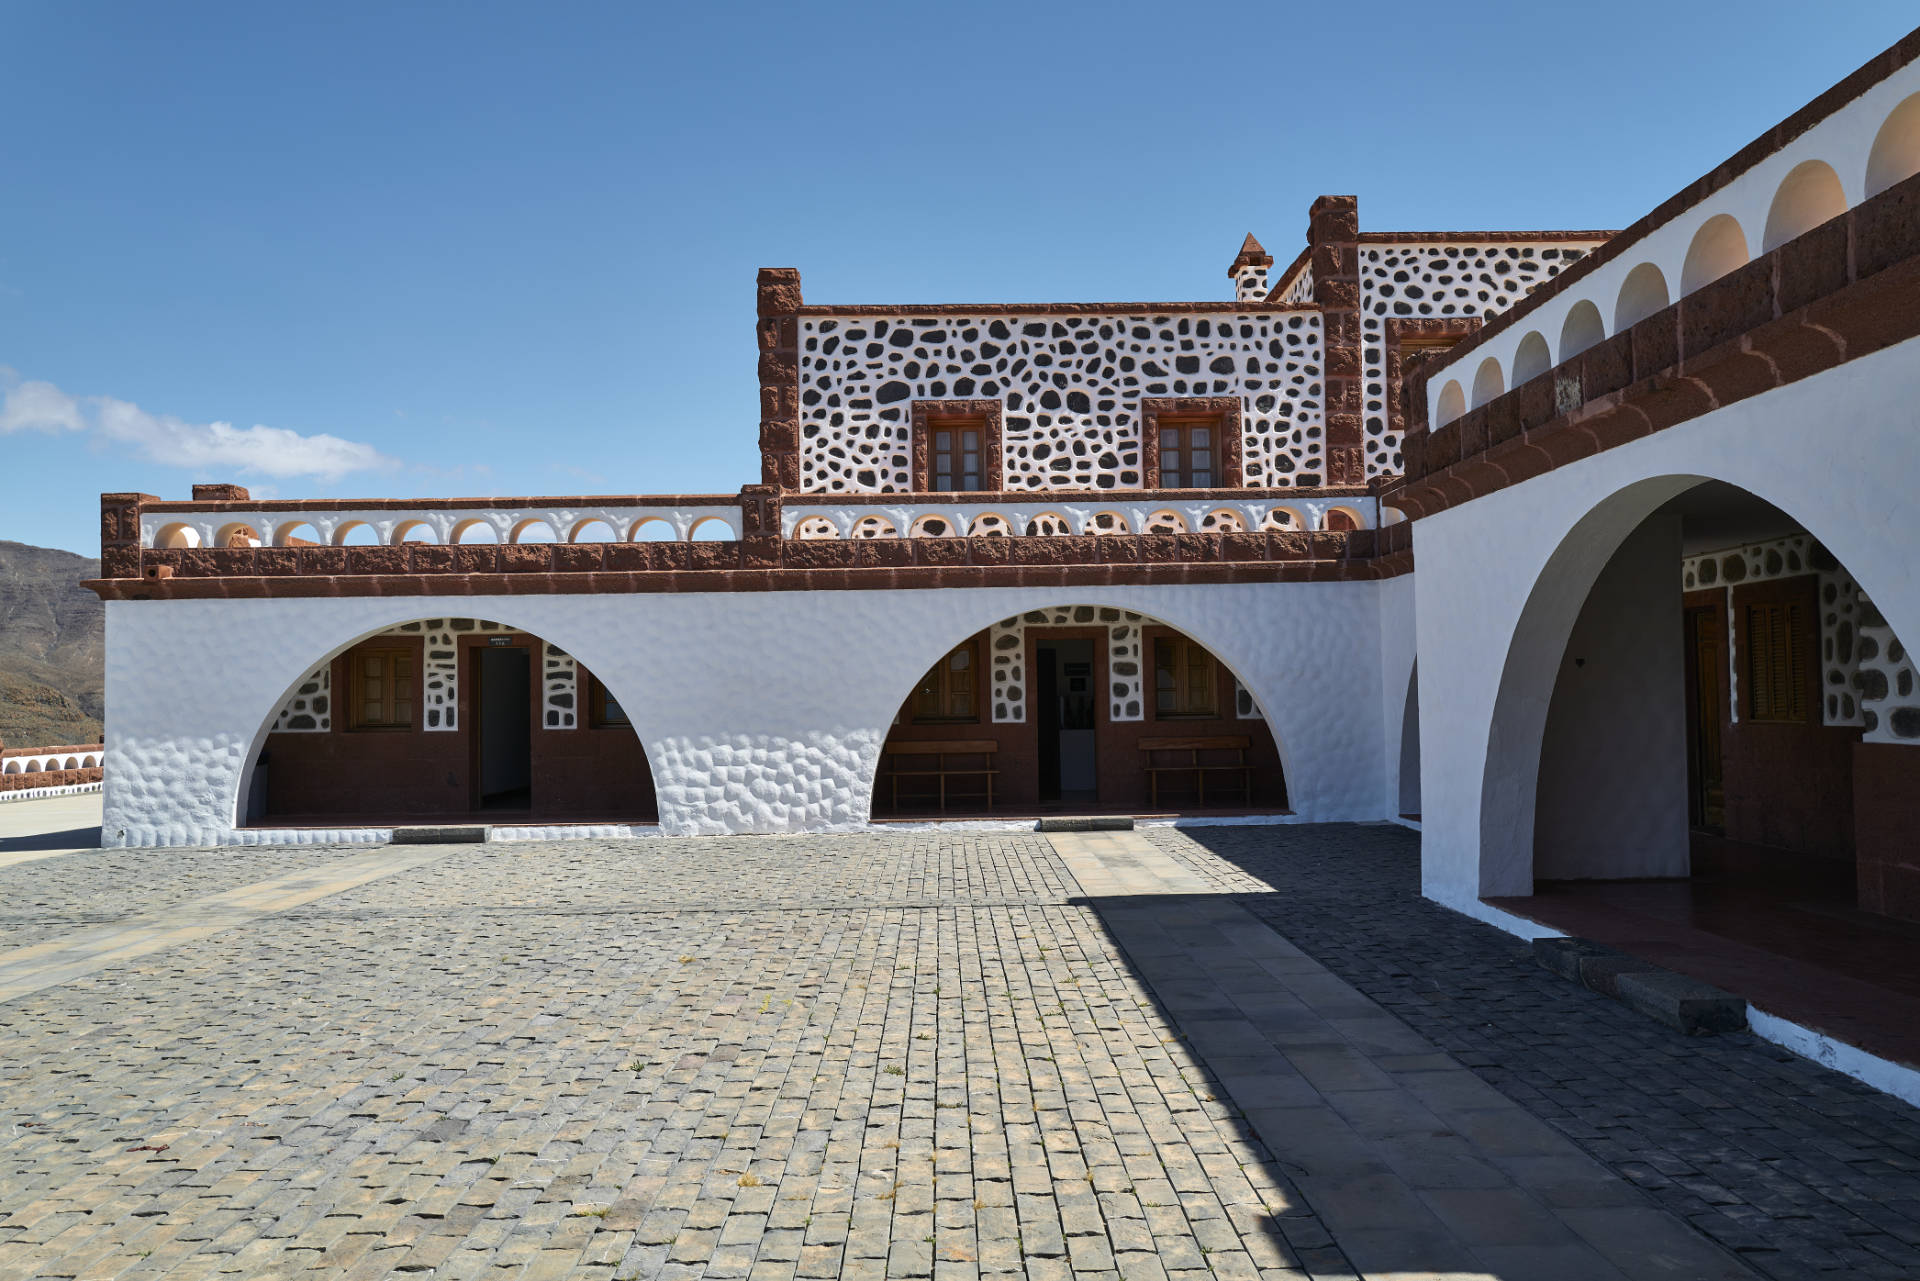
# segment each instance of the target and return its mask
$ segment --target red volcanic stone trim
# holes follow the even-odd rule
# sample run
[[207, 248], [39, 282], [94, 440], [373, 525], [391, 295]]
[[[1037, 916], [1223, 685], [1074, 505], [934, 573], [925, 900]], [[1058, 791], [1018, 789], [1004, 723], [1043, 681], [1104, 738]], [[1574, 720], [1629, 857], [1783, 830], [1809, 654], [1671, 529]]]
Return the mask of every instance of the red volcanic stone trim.
[[1227, 274], [1229, 279], [1236, 279], [1241, 270], [1248, 267], [1256, 267], [1270, 269], [1274, 261], [1273, 257], [1250, 232], [1245, 238], [1241, 247], [1228, 269]]
[[[1197, 492], [1239, 499], [1248, 496], [1248, 492], [1239, 488], [1242, 476], [1244, 444], [1243, 407], [1240, 397], [1141, 397], [1139, 401], [1143, 473], [1146, 489], [1166, 493], [1171, 497], [1188, 498]], [[1159, 428], [1163, 419], [1198, 418], [1217, 418], [1220, 442], [1220, 473], [1224, 488], [1198, 491], [1161, 491]], [[1299, 497], [1299, 491], [1291, 491], [1289, 497]]]
[[[1462, 344], [1459, 352], [1472, 351], [1491, 337], [1520, 323], [1547, 300], [1572, 288], [1602, 265], [1630, 253], [1645, 236], [1720, 190], [1920, 56], [1920, 29], [1916, 29], [1709, 171], [1528, 295], [1516, 306], [1490, 319], [1478, 335]], [[1886, 265], [1905, 255], [1894, 255], [1881, 264]]]
[[137, 579], [142, 576], [140, 537], [140, 513], [143, 506], [157, 501], [153, 496], [141, 493], [112, 493], [101, 495], [101, 560], [103, 577]]
[[445, 511], [479, 509], [614, 507], [635, 506], [736, 507], [740, 500], [738, 494], [568, 495], [385, 499], [288, 499], [208, 502], [161, 499], [145, 494], [113, 496], [137, 499], [141, 511], [161, 513], [246, 513], [357, 511]]
[[762, 456], [761, 484], [778, 489], [798, 489], [800, 481], [798, 314], [802, 306], [801, 274], [792, 268], [767, 268], [758, 273], [756, 303], [761, 409], [760, 445]]
[[[1556, 368], [1435, 431], [1413, 430], [1406, 439], [1407, 484], [1382, 498], [1414, 516], [1438, 511], [1898, 343], [1920, 335], [1920, 230], [1888, 227], [1894, 216], [1920, 208], [1920, 176], [1916, 176], [1710, 284]], [[1869, 235], [1912, 245], [1914, 252], [1894, 263], [1861, 249]]]
[[[1425, 377], [1417, 372], [1441, 350], [1431, 344], [1442, 341], [1454, 345], [1476, 333], [1483, 322], [1481, 317], [1390, 318], [1384, 321], [1384, 360], [1386, 380], [1388, 428], [1391, 433], [1404, 438], [1408, 423], [1425, 422]], [[1405, 402], [1416, 386], [1420, 400], [1418, 412], [1409, 412]]]
[[72, 786], [100, 782], [103, 778], [103, 768], [97, 766], [86, 768], [64, 769], [0, 775], [0, 792], [7, 792], [40, 788]]
[[1275, 303], [1224, 301], [1160, 301], [1150, 302], [1071, 303], [885, 304], [813, 305], [800, 307], [797, 314], [803, 317], [903, 316], [908, 317], [1039, 315], [1205, 315], [1241, 313], [1251, 310], [1276, 311], [1315, 311], [1313, 304], [1286, 305]]
[[197, 502], [246, 502], [250, 496], [249, 491], [244, 487], [234, 484], [193, 484], [191, 488], [192, 499]]
[[1324, 195], [1315, 200], [1308, 211], [1314, 298], [1322, 313], [1324, 369], [1324, 448], [1327, 481], [1333, 485], [1365, 484], [1365, 477], [1357, 197]]
[[1358, 242], [1364, 244], [1508, 244], [1555, 244], [1609, 239], [1620, 233], [1615, 230], [1520, 230], [1506, 231], [1481, 229], [1456, 231], [1380, 231], [1359, 233]]
[[[1312, 254], [1312, 244], [1308, 244], [1277, 279], [1271, 279], [1267, 298], [1276, 300], [1289, 290], [1302, 272], [1310, 263]], [[1277, 300], [1275, 304], [1277, 310], [1278, 306]]]
[[982, 491], [968, 491], [964, 497], [971, 502], [987, 492], [998, 493], [1003, 482], [1002, 459], [1002, 439], [1004, 427], [1004, 403], [997, 399], [914, 400], [911, 410], [911, 485], [914, 492], [931, 493], [932, 470], [931, 459], [931, 434], [938, 426], [954, 424], [958, 419], [980, 421], [982, 436]]

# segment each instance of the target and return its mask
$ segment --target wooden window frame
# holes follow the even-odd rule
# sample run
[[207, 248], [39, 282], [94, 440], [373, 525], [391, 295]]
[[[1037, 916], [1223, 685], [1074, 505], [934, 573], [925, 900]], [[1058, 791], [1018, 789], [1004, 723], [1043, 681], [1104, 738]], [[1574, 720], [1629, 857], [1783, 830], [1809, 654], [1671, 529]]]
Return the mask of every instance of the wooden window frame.
[[1239, 397], [1193, 397], [1185, 398], [1141, 398], [1140, 403], [1143, 487], [1150, 490], [1163, 489], [1160, 459], [1160, 431], [1163, 426], [1209, 425], [1216, 431], [1216, 483], [1195, 493], [1240, 488], [1243, 483], [1243, 407]]
[[[588, 726], [592, 729], [632, 729], [631, 714], [614, 699], [603, 682], [591, 672], [587, 672], [588, 692]], [[618, 719], [608, 717], [606, 709], [609, 702], [621, 708]]]
[[924, 714], [919, 709], [920, 684], [916, 685], [908, 700], [908, 718], [910, 723], [917, 725], [950, 724], [978, 724], [981, 720], [980, 711], [983, 695], [980, 639], [976, 635], [942, 654], [929, 671], [936, 674], [939, 702], [942, 707], [951, 707], [952, 692], [950, 688], [948, 663], [954, 654], [964, 650], [970, 653], [969, 668], [972, 674], [972, 687], [970, 693], [971, 712], [962, 716], [950, 713]]
[[[414, 733], [419, 727], [422, 688], [421, 653], [419, 645], [368, 645], [355, 648], [344, 657], [345, 690], [347, 694], [346, 723], [349, 732], [386, 733]], [[405, 721], [395, 720], [393, 710], [397, 703], [392, 690], [392, 676], [390, 671], [380, 679], [387, 683], [382, 697], [383, 719], [368, 721], [365, 716], [366, 700], [362, 693], [363, 668], [367, 659], [379, 655], [390, 663], [395, 656], [403, 656], [411, 666], [410, 691], [406, 698], [409, 718]]]
[[[1738, 627], [1736, 669], [1741, 722], [1759, 725], [1816, 725], [1816, 713], [1821, 706], [1817, 685], [1820, 673], [1817, 590], [1814, 577], [1804, 575], [1755, 585], [1747, 590], [1735, 590], [1734, 606]], [[1765, 624], [1770, 632], [1776, 616], [1786, 652], [1776, 658], [1770, 652], [1773, 639], [1759, 640], [1756, 624]], [[1763, 680], [1756, 674], [1762, 659], [1771, 659], [1775, 674]], [[1783, 700], [1784, 708], [1770, 705]]]
[[[1189, 637], [1176, 633], [1169, 632], [1151, 636], [1151, 695], [1155, 721], [1189, 721], [1221, 719], [1221, 703], [1219, 691], [1221, 666], [1218, 659], [1203, 645]], [[1192, 696], [1191, 685], [1182, 690], [1182, 681], [1191, 677], [1191, 670], [1181, 656], [1189, 648], [1200, 651], [1208, 663], [1207, 706], [1198, 711], [1190, 700], [1183, 708], [1180, 704], [1182, 695]], [[1160, 660], [1163, 644], [1175, 647], [1173, 666], [1176, 683], [1175, 693], [1176, 711], [1161, 710], [1159, 676], [1162, 669]]]
[[[911, 408], [911, 480], [913, 492], [987, 493], [1000, 491], [1003, 484], [1001, 444], [1004, 426], [1004, 406], [1000, 400], [916, 400]], [[967, 426], [976, 427], [981, 433], [981, 489], [977, 491], [933, 491], [932, 436], [934, 431], [959, 429]]]
[[1420, 371], [1414, 376], [1425, 377], [1433, 358], [1477, 333], [1484, 324], [1483, 317], [1388, 317], [1383, 324], [1383, 375], [1385, 398], [1385, 417], [1388, 432], [1403, 441], [1407, 430], [1404, 387], [1410, 366], [1418, 364]]

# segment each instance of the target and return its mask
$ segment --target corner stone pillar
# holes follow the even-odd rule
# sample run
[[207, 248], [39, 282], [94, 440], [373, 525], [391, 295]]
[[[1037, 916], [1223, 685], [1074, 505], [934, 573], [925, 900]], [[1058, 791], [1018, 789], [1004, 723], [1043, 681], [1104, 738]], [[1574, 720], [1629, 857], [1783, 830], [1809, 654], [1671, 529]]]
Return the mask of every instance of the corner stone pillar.
[[141, 578], [140, 511], [143, 504], [159, 501], [155, 496], [139, 493], [110, 493], [101, 495], [101, 577], [110, 579]]
[[1309, 235], [1315, 302], [1322, 311], [1324, 353], [1325, 483], [1332, 486], [1365, 484], [1365, 460], [1360, 309], [1357, 196], [1322, 195], [1310, 207]]
[[762, 484], [787, 491], [800, 488], [798, 362], [798, 310], [802, 304], [801, 274], [793, 268], [763, 268], [757, 276], [757, 332], [761, 402], [760, 442], [762, 457]]

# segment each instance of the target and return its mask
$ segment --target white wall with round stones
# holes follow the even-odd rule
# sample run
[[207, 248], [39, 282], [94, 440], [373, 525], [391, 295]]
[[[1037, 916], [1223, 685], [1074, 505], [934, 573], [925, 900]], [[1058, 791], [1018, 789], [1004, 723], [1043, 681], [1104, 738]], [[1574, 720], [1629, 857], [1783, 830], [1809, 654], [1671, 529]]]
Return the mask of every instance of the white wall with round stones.
[[1139, 614], [1118, 609], [1089, 606], [1069, 606], [1028, 612], [996, 622], [989, 630], [988, 642], [991, 718], [995, 723], [1024, 723], [1027, 719], [1025, 631], [1030, 627], [1098, 626], [1107, 629], [1109, 720], [1116, 721], [1144, 720], [1143, 619]]
[[[1252, 691], [1279, 744], [1299, 821], [1385, 818], [1377, 662], [1380, 582], [940, 590], [463, 597], [461, 613], [547, 640], [599, 676], [633, 719], [651, 766], [664, 830], [682, 834], [840, 830], [867, 824], [878, 755], [895, 714], [923, 673], [952, 646], [1002, 620], [1071, 603], [1161, 620], [1204, 644]], [[108, 749], [116, 759], [105, 797], [104, 841], [111, 845], [207, 844], [249, 839], [234, 824], [254, 760], [282, 703], [309, 674], [362, 639], [421, 620], [423, 601], [389, 597], [108, 602], [107, 614]], [[220, 663], [179, 663], [162, 682], [149, 678], [154, 654], [221, 654]], [[817, 646], [796, 637], [885, 636], [886, 644]]]
[[1389, 431], [1386, 377], [1385, 325], [1389, 319], [1464, 317], [1486, 318], [1512, 307], [1536, 287], [1582, 257], [1602, 241], [1586, 243], [1362, 243], [1360, 251], [1364, 393], [1364, 427], [1368, 475], [1399, 474], [1403, 469], [1398, 436]]
[[1260, 309], [1204, 314], [1104, 314], [805, 317], [800, 324], [801, 488], [809, 492], [899, 492], [911, 489], [911, 402], [918, 399], [1002, 399], [1005, 408], [1001, 453], [1005, 489], [1138, 489], [1143, 481], [1138, 398], [1236, 395], [1243, 399], [1243, 481], [1250, 486], [1284, 486], [1322, 477], [1321, 328], [1317, 311]]

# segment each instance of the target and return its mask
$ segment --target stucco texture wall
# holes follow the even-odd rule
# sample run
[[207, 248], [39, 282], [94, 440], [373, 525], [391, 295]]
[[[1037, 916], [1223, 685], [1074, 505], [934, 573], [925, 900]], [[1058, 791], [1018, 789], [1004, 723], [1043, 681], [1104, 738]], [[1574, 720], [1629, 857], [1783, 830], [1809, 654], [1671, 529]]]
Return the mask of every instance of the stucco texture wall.
[[1252, 692], [1268, 718], [1284, 762], [1292, 807], [1302, 820], [1370, 819], [1386, 816], [1377, 582], [1106, 588], [520, 597], [290, 599], [108, 603], [108, 749], [117, 763], [105, 791], [104, 841], [118, 845], [208, 844], [235, 839], [236, 804], [275, 710], [310, 672], [366, 635], [415, 619], [458, 615], [491, 620], [551, 641], [599, 676], [633, 719], [653, 771], [662, 829], [679, 835], [850, 829], [867, 823], [879, 748], [911, 685], [950, 647], [1002, 617], [1061, 604], [1113, 605], [1174, 626], [1207, 646]]
[[1908, 516], [1920, 431], [1920, 341], [1914, 339], [1426, 518], [1416, 528], [1416, 634], [1421, 670], [1423, 881], [1428, 895], [1481, 916], [1480, 896], [1528, 894], [1534, 876], [1535, 787], [1548, 706], [1568, 636], [1596, 578], [1630, 533], [1666, 501], [1708, 478], [1739, 485], [1791, 515], [1837, 556], [1901, 637], [1920, 636], [1920, 595]]

